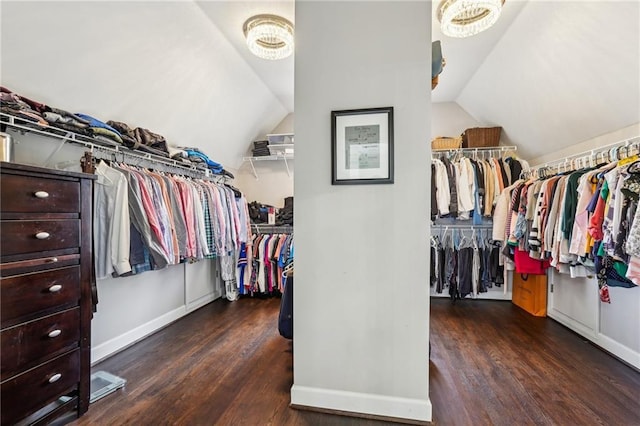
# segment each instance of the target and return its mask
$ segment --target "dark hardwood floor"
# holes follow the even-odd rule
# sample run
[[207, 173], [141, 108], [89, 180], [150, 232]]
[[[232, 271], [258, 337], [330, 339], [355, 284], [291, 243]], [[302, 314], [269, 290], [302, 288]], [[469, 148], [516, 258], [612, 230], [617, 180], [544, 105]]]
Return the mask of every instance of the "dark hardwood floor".
[[[433, 299], [431, 305], [431, 333], [430, 388], [434, 425], [640, 425], [640, 373], [626, 366], [551, 320], [532, 317], [508, 302], [464, 301], [452, 305], [447, 299]], [[278, 299], [258, 300], [244, 299], [233, 303], [220, 300], [206, 306], [94, 367], [94, 371], [104, 370], [127, 379], [127, 387], [92, 404], [87, 414], [71, 424], [78, 425], [381, 425], [389, 423], [290, 409], [289, 405], [292, 380], [292, 344], [277, 333]]]
[[435, 424], [446, 425], [640, 425], [640, 374], [551, 319], [534, 317], [509, 302], [464, 300], [453, 305], [447, 300], [431, 300], [431, 329], [430, 396]]

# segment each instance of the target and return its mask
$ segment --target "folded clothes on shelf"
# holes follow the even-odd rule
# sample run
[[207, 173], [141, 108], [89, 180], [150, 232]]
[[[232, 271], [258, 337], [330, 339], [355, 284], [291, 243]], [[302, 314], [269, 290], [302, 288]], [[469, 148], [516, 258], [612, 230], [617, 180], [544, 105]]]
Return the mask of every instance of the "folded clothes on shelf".
[[119, 144], [124, 144], [120, 134], [117, 130], [103, 122], [91, 116], [85, 114], [79, 113], [75, 113], [74, 115], [79, 118], [89, 123], [89, 129], [93, 135], [97, 136], [101, 136]]
[[126, 123], [111, 120], [106, 123], [112, 127], [118, 130], [122, 136], [124, 145], [131, 149], [138, 150], [165, 157], [169, 156], [169, 152], [167, 142], [163, 136], [140, 127], [132, 128]]
[[205, 154], [196, 148], [190, 147], [182, 147], [187, 156], [189, 160], [195, 163], [202, 163], [206, 165], [214, 174], [223, 174], [223, 170], [224, 170], [222, 165], [212, 160]]
[[270, 151], [268, 147], [269, 143], [267, 140], [263, 140], [265, 141], [254, 141], [253, 144], [252, 154], [254, 157], [263, 156], [268, 156], [270, 155]]
[[[7, 88], [0, 86], [0, 111], [41, 127], [56, 128], [90, 137], [97, 141], [111, 145], [118, 144], [133, 150], [137, 150], [158, 156], [169, 157], [184, 163], [201, 164], [211, 170], [214, 174], [234, 178], [233, 174], [225, 170], [222, 165], [212, 160], [205, 154], [197, 148], [170, 148], [164, 136], [141, 127], [134, 128], [123, 122], [111, 120], [104, 122], [92, 116], [82, 113], [73, 113], [57, 108], [52, 107], [17, 94]], [[264, 154], [259, 155], [269, 155], [267, 141], [261, 141], [259, 145]]]
[[[44, 118], [40, 110], [34, 108], [20, 96], [17, 94], [4, 87], [0, 87], [0, 111], [23, 119], [30, 122], [43, 126], [47, 126], [48, 122]], [[35, 103], [33, 104], [42, 105]]]

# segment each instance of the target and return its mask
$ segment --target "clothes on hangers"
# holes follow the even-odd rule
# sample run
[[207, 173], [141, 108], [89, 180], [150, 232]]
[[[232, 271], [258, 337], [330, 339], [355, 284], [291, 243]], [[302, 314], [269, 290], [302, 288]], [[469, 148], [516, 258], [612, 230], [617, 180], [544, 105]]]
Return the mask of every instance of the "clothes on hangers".
[[[489, 288], [501, 286], [503, 282], [502, 269], [498, 264], [497, 258], [499, 247], [490, 240], [483, 230], [477, 232], [473, 229], [463, 231], [458, 229], [451, 231], [445, 230], [443, 235], [431, 235], [431, 284], [437, 294], [443, 294], [446, 290], [452, 300], [462, 299], [470, 295], [476, 297], [481, 293], [486, 293]], [[467, 236], [464, 232], [472, 232], [471, 237]]]
[[[515, 255], [515, 269], [538, 269], [542, 274], [548, 265], [561, 273], [569, 274], [573, 277], [597, 276], [602, 302], [610, 302], [608, 286], [632, 287], [640, 284], [640, 217], [638, 206], [640, 195], [640, 161], [637, 157], [579, 169], [521, 184], [514, 188], [509, 207], [512, 211], [518, 202], [518, 224], [531, 227], [527, 238], [523, 237], [520, 227], [510, 227], [510, 216], [503, 213], [506, 196], [502, 197], [494, 215], [494, 239], [502, 234], [509, 243], [502, 260], [508, 262], [507, 252]], [[515, 252], [513, 246], [526, 249], [528, 243], [528, 250]]]
[[432, 175], [431, 179], [432, 201], [432, 219], [439, 217], [453, 217], [462, 220], [468, 220], [473, 218], [475, 224], [479, 224], [483, 217], [491, 217], [495, 206], [502, 191], [518, 179], [522, 170], [528, 170], [528, 163], [515, 157], [482, 159], [470, 158], [460, 155], [456, 158], [449, 158], [444, 154], [439, 157], [432, 158]]
[[[245, 271], [242, 275], [243, 279], [240, 286], [240, 290], [241, 294], [257, 295], [276, 295], [283, 292], [285, 281], [284, 273], [285, 267], [293, 261], [294, 255], [294, 242], [292, 234], [260, 234], [256, 233], [253, 237], [252, 246], [253, 251], [252, 272], [248, 274]], [[238, 267], [241, 268], [240, 262]]]
[[104, 162], [100, 162], [95, 169], [96, 179], [94, 186], [94, 215], [93, 228], [96, 278], [100, 279], [110, 277], [114, 272], [120, 275], [131, 272], [131, 266], [129, 262], [130, 242], [130, 223], [128, 201], [127, 179], [123, 174], [109, 167]]
[[250, 246], [251, 236], [246, 199], [229, 188], [209, 181], [189, 178], [115, 163], [109, 166], [102, 160], [97, 167], [98, 181], [95, 192], [96, 202], [94, 225], [96, 235], [100, 235], [95, 244], [96, 269], [98, 278], [140, 273], [147, 270], [158, 269], [178, 263], [216, 257], [227, 258], [221, 268], [226, 281], [236, 280], [236, 256], [243, 243]]

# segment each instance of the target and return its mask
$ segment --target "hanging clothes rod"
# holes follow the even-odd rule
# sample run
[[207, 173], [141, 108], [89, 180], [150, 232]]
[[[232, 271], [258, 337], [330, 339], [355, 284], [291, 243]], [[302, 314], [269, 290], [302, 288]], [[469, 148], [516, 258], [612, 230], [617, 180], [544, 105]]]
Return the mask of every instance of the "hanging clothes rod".
[[108, 153], [113, 156], [123, 156], [149, 162], [154, 165], [149, 168], [157, 168], [157, 164], [173, 167], [184, 172], [193, 177], [204, 178], [212, 178], [211, 170], [189, 164], [185, 164], [175, 160], [152, 154], [134, 151], [127, 148], [116, 143], [111, 144], [106, 142], [96, 140], [87, 136], [57, 128], [52, 126], [46, 127], [19, 118], [5, 113], [0, 113], [0, 123], [4, 126], [10, 127], [24, 133], [28, 132], [52, 138], [56, 138], [60, 140], [60, 144], [44, 163], [48, 164], [52, 157], [59, 152], [66, 143], [70, 143], [83, 146], [90, 149], [92, 153], [100, 151]]
[[471, 157], [476, 160], [479, 158], [483, 159], [495, 157], [498, 157], [506, 153], [513, 153], [518, 150], [516, 146], [500, 146], [496, 147], [485, 147], [471, 148], [449, 149], [442, 149], [432, 150], [431, 160], [440, 159], [445, 155], [449, 157], [449, 159], [463, 157]]
[[219, 183], [224, 183], [228, 181], [228, 176], [212, 175], [208, 169], [197, 168], [190, 166], [170, 163], [161, 161], [131, 152], [122, 150], [115, 151], [106, 147], [98, 146], [92, 147], [91, 155], [96, 159], [109, 160], [117, 162], [122, 162], [133, 166], [146, 168], [173, 174], [189, 176], [196, 179], [201, 179], [210, 180]]
[[485, 223], [477, 225], [470, 224], [455, 223], [457, 224], [447, 224], [431, 223], [431, 228], [438, 228], [461, 229], [492, 229], [494, 224], [489, 223]]
[[550, 168], [565, 164], [571, 160], [581, 159], [584, 161], [592, 160], [597, 161], [601, 154], [604, 153], [609, 154], [609, 157], [620, 155], [620, 148], [627, 148], [625, 155], [630, 156], [632, 155], [629, 149], [633, 150], [640, 151], [640, 136], [634, 136], [634, 137], [595, 148], [566, 156], [566, 157], [544, 163], [540, 165], [534, 166], [530, 169], [537, 169]]
[[251, 224], [252, 229], [257, 233], [262, 234], [289, 234], [293, 233], [293, 225], [286, 225], [264, 224]]
[[517, 146], [495, 146], [493, 147], [483, 147], [469, 148], [447, 149], [431, 149], [432, 152], [456, 152], [466, 153], [481, 152], [494, 151], [498, 152], [517, 151]]

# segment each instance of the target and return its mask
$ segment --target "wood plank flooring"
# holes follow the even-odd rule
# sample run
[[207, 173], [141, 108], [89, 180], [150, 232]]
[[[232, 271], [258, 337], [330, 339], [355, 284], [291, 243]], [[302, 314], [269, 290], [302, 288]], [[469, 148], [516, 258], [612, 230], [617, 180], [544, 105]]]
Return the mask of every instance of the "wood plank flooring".
[[[447, 299], [432, 299], [431, 327], [430, 396], [433, 407], [433, 423], [440, 425], [640, 425], [640, 373], [626, 366], [551, 320], [532, 317], [508, 302], [462, 301], [453, 305]], [[277, 329], [278, 299], [264, 300], [245, 299], [232, 303], [220, 300], [206, 306], [94, 367], [94, 371], [104, 370], [127, 379], [127, 387], [92, 404], [87, 414], [71, 424], [77, 425], [381, 425], [389, 423], [297, 410], [288, 407], [293, 379], [291, 342], [279, 336]]]
[[431, 328], [430, 395], [436, 424], [448, 425], [640, 425], [640, 373], [625, 365], [551, 319], [533, 317], [509, 302], [464, 300], [453, 305], [447, 300], [431, 300]]

